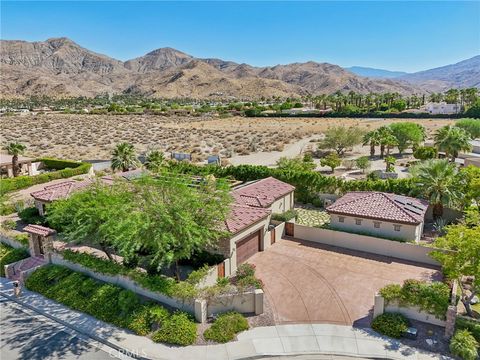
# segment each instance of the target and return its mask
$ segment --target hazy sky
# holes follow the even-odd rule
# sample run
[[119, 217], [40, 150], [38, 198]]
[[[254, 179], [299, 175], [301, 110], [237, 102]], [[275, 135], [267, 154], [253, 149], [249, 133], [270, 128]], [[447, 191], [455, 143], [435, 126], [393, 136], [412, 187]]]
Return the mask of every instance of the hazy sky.
[[48, 2], [5, 1], [1, 0], [1, 38], [38, 41], [53, 37], [66, 36], [88, 49], [122, 60], [133, 58], [160, 47], [172, 47], [198, 57], [215, 57], [259, 66], [308, 61], [329, 62], [344, 66], [356, 65], [407, 71], [416, 71], [453, 63], [480, 54], [480, 1], [426, 1], [320, 2], [253, 2], [153, 2], [101, 1], [87, 2], [62, 1]]

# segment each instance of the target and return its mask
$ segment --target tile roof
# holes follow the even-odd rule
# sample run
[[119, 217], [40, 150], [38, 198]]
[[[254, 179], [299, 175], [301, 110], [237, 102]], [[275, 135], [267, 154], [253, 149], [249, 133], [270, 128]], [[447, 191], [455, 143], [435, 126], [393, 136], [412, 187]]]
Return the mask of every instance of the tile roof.
[[23, 230], [29, 233], [44, 236], [48, 236], [56, 233], [57, 232], [53, 229], [46, 227], [38, 225], [28, 224]]
[[273, 202], [291, 192], [294, 191], [295, 187], [272, 177], [270, 177], [239, 187], [233, 190], [232, 194], [236, 200], [246, 205], [258, 207], [269, 207]]
[[326, 208], [327, 212], [337, 214], [382, 220], [393, 222], [412, 224], [418, 224], [424, 221], [424, 217], [428, 207], [428, 202], [419, 199], [387, 193], [377, 192], [351, 192], [348, 193]]
[[50, 202], [55, 201], [53, 200], [63, 199], [69, 196], [73, 192], [86, 187], [92, 184], [94, 182], [90, 179], [79, 181], [73, 181], [75, 180], [66, 181], [53, 185], [45, 186], [43, 190], [36, 191], [30, 194], [33, 198], [41, 201]]
[[271, 212], [271, 211], [267, 209], [236, 204], [231, 206], [231, 212], [229, 218], [225, 222], [227, 230], [231, 233], [234, 234], [250, 226], [267, 217]]
[[107, 184], [113, 184], [114, 180], [114, 179], [118, 179], [123, 178], [130, 181], [139, 178], [148, 172], [142, 169], [135, 169], [133, 170], [126, 171], [124, 172], [116, 173], [112, 175], [107, 175], [102, 177], [101, 180]]

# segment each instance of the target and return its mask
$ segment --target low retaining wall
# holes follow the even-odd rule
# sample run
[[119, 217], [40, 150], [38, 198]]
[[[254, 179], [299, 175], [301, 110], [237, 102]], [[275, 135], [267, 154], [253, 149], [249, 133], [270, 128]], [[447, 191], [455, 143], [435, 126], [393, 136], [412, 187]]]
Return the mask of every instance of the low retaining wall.
[[215, 314], [222, 313], [228, 311], [236, 311], [240, 313], [254, 313], [258, 315], [263, 313], [263, 290], [257, 288], [256, 290], [239, 294], [225, 296], [219, 297], [214, 300], [209, 302], [207, 306], [207, 312], [208, 316]]
[[12, 247], [17, 249], [20, 248], [25, 248], [28, 252], [30, 255], [30, 249], [21, 243], [2, 234], [0, 234], [0, 242], [1, 242]]
[[427, 255], [435, 249], [414, 244], [406, 243], [369, 236], [327, 229], [311, 227], [295, 224], [294, 227], [294, 237], [297, 239], [310, 241], [327, 245], [335, 246], [344, 248], [397, 258], [410, 261], [437, 266], [441, 266], [438, 262]]

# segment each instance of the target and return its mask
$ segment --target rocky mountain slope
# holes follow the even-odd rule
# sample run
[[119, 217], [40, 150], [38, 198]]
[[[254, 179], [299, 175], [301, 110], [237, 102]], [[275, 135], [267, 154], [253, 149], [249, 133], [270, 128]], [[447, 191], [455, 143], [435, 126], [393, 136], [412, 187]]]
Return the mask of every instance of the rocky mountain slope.
[[345, 68], [344, 69], [353, 73], [357, 75], [366, 77], [375, 78], [386, 78], [390, 79], [402, 76], [407, 74], [406, 72], [398, 71], [391, 71], [389, 70], [357, 66], [354, 66]]
[[0, 41], [0, 90], [3, 97], [38, 95], [61, 96], [93, 96], [104, 93], [138, 93], [158, 97], [183, 97], [206, 98], [216, 97], [255, 98], [277, 96], [281, 97], [329, 93], [337, 91], [376, 92], [397, 92], [405, 94], [421, 91], [419, 85], [412, 85], [402, 80], [374, 79], [358, 76], [336, 65], [315, 62], [299, 63], [269, 67], [258, 67], [217, 59], [200, 59], [171, 48], [163, 48], [155, 50], [143, 56], [123, 62], [91, 51], [80, 46], [67, 38], [55, 38], [39, 42], [32, 42], [4, 40]]

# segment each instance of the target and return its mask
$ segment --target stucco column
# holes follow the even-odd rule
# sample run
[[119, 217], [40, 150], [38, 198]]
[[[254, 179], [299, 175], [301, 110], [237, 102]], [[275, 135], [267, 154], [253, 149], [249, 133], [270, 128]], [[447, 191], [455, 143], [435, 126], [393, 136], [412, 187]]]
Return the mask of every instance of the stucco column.
[[7, 166], [7, 177], [13, 177], [13, 170], [12, 166]]
[[374, 301], [374, 306], [373, 317], [374, 319], [378, 316], [384, 313], [385, 303], [385, 299], [381, 295], [377, 293], [375, 296]]
[[264, 311], [263, 301], [264, 297], [264, 293], [262, 289], [256, 289], [254, 292], [255, 310], [255, 314], [258, 315], [263, 313]]

